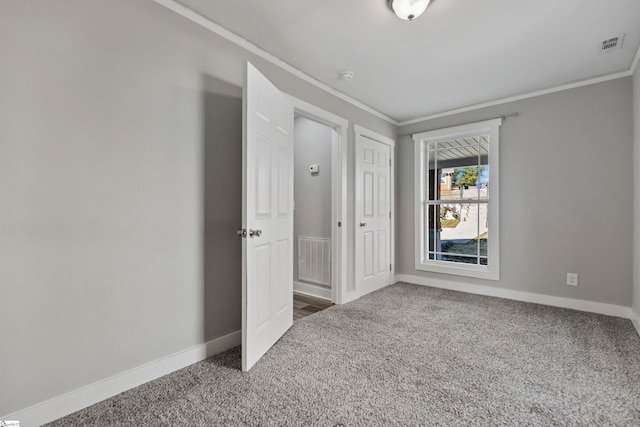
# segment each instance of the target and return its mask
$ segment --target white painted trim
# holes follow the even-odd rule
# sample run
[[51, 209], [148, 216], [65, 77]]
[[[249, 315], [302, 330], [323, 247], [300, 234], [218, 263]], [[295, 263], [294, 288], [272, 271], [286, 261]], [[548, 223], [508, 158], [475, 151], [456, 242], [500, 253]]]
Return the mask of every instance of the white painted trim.
[[351, 292], [349, 301], [357, 299], [363, 295], [361, 287], [362, 279], [358, 277], [359, 265], [360, 259], [358, 254], [359, 246], [359, 240], [356, 236], [358, 228], [356, 224], [362, 220], [358, 218], [358, 214], [361, 210], [362, 199], [361, 188], [361, 182], [362, 142], [361, 137], [365, 137], [390, 147], [390, 209], [391, 213], [390, 224], [390, 235], [389, 246], [391, 267], [389, 283], [381, 285], [378, 289], [374, 289], [368, 292], [372, 292], [394, 283], [396, 262], [395, 257], [395, 167], [396, 154], [395, 150], [396, 142], [394, 139], [382, 135], [358, 125], [354, 125], [355, 175], [355, 187], [354, 198], [355, 202], [354, 227], [353, 235], [354, 239], [354, 276], [355, 290]]
[[335, 274], [335, 286], [332, 286], [332, 301], [336, 304], [344, 304], [348, 280], [348, 238], [349, 234], [348, 213], [348, 156], [347, 152], [348, 142], [348, 122], [344, 119], [344, 125], [334, 129], [332, 137], [332, 182], [333, 215], [332, 233], [334, 244], [334, 266], [332, 274]]
[[631, 320], [635, 328], [639, 336], [640, 334], [640, 315], [636, 310], [632, 308], [631, 311]]
[[294, 294], [304, 295], [328, 301], [328, 302], [332, 302], [331, 289], [324, 287], [307, 283], [299, 282], [294, 280], [293, 286]]
[[394, 148], [396, 143], [394, 139], [393, 139], [377, 133], [354, 123], [354, 131], [356, 135], [361, 135], [382, 143], [390, 146]]
[[634, 75], [638, 65], [638, 63], [640, 59], [640, 46], [639, 46], [631, 66], [629, 73], [629, 75], [633, 76]]
[[288, 95], [294, 105], [295, 112], [300, 115], [304, 116], [309, 119], [326, 125], [332, 128], [340, 127], [344, 128], [348, 128], [348, 120], [318, 107], [291, 95]]
[[594, 313], [618, 317], [628, 319], [632, 319], [633, 312], [631, 307], [560, 297], [551, 296], [547, 295], [480, 285], [428, 278], [405, 274], [400, 274], [396, 276], [396, 281], [468, 293], [501, 298], [550, 306], [565, 308]]
[[292, 74], [310, 84], [323, 90], [340, 99], [377, 117], [397, 126], [398, 121], [343, 93], [321, 82], [260, 48], [247, 40], [224, 28], [198, 13], [174, 0], [154, 0], [155, 2], [203, 27], [233, 43]]
[[[442, 112], [414, 119], [399, 122], [397, 126], [404, 126], [421, 122], [435, 119], [489, 107], [526, 99], [563, 91], [584, 86], [595, 84], [629, 76], [633, 74], [631, 70], [627, 71], [610, 74], [558, 86], [554, 86], [549, 88], [494, 100]], [[637, 63], [637, 57], [635, 63]]]
[[237, 346], [241, 344], [241, 331], [237, 331], [202, 344], [198, 345], [173, 354], [88, 385], [19, 411], [5, 416], [0, 416], [0, 419], [20, 420], [20, 427], [27, 427], [38, 426], [53, 421], [118, 394], [203, 360]]
[[[347, 183], [347, 160], [348, 130], [349, 122], [345, 119], [292, 96], [289, 96], [294, 106], [294, 113], [333, 128], [332, 137], [332, 238], [331, 248], [332, 258], [332, 284], [330, 297], [334, 303], [339, 304], [346, 302], [346, 297], [348, 261], [347, 256], [348, 239], [347, 208], [348, 204]], [[338, 228], [338, 222], [342, 224]]]

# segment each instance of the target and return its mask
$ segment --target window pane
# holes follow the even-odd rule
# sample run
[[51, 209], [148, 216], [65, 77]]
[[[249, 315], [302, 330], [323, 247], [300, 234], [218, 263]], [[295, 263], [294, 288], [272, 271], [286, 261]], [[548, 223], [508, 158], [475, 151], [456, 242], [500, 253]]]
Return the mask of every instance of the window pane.
[[486, 258], [469, 257], [463, 256], [456, 256], [448, 254], [436, 254], [436, 258], [439, 260], [449, 262], [469, 264], [478, 265], [484, 265], [484, 266], [488, 265], [488, 259]]
[[478, 259], [477, 257], [473, 257], [455, 256], [447, 254], [443, 254], [438, 256], [438, 260], [457, 263], [472, 264], [478, 265]]
[[426, 180], [427, 192], [427, 199], [432, 201], [440, 199], [440, 187], [441, 187], [437, 173], [439, 171], [430, 168], [428, 171], [428, 176]]
[[478, 240], [476, 239], [465, 240], [461, 239], [455, 240], [443, 240], [441, 246], [442, 252], [449, 255], [469, 255], [478, 256]]
[[446, 141], [432, 142], [427, 144], [427, 160], [429, 175], [426, 183], [428, 200], [455, 200], [488, 199], [489, 172], [488, 163], [488, 135], [475, 137], [463, 138]]
[[[488, 256], [487, 248], [488, 238], [488, 203], [439, 203], [427, 206], [425, 218], [425, 226], [428, 242], [428, 253], [426, 259], [478, 264], [482, 262], [477, 258]], [[459, 255], [468, 255], [471, 257], [463, 257]]]
[[470, 158], [472, 159], [476, 157], [478, 153], [478, 145], [486, 143], [485, 139], [489, 136], [484, 136], [482, 137], [476, 137], [458, 138], [446, 141], [442, 141], [435, 143], [431, 143], [434, 145], [434, 149], [438, 151], [445, 151], [447, 152], [440, 157], [441, 160], [457, 160], [466, 158]]
[[481, 200], [489, 200], [489, 165], [479, 165], [479, 171], [478, 180], [476, 186], [478, 193], [478, 198]]

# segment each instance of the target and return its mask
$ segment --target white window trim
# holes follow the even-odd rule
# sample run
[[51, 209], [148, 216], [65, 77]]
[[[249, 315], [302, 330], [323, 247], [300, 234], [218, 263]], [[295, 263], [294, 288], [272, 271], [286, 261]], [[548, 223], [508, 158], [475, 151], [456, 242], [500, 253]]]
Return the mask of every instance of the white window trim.
[[[492, 280], [499, 280], [499, 164], [499, 127], [503, 120], [499, 118], [479, 122], [413, 134], [415, 161], [414, 173], [415, 209], [415, 269], [417, 270], [464, 276]], [[488, 228], [491, 234], [487, 247], [489, 266], [452, 263], [433, 260], [425, 260], [425, 232], [424, 215], [426, 196], [424, 185], [425, 181], [425, 146], [429, 143], [480, 134], [489, 134], [489, 197]]]

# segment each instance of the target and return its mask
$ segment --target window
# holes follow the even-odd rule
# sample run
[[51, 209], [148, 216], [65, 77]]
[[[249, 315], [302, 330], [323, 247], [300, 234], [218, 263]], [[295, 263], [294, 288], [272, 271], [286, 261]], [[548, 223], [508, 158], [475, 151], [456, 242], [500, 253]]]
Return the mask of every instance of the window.
[[415, 229], [416, 235], [415, 268], [421, 270], [495, 280], [499, 279], [499, 245], [498, 156], [500, 118], [486, 121], [420, 133], [413, 136], [415, 147]]

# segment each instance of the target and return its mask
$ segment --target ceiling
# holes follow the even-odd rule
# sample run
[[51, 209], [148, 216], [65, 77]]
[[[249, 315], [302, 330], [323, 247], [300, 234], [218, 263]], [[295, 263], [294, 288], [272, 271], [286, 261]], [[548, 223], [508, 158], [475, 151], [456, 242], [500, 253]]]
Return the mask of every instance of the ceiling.
[[[385, 0], [178, 0], [182, 4], [328, 86], [400, 122], [460, 108], [630, 70], [640, 44], [640, 0], [433, 0], [424, 15], [411, 22], [400, 20], [389, 9]], [[622, 33], [626, 34], [622, 49], [599, 55], [601, 41]], [[340, 80], [339, 73], [349, 69], [356, 74], [350, 82]]]

